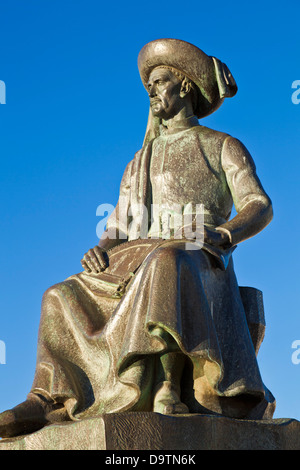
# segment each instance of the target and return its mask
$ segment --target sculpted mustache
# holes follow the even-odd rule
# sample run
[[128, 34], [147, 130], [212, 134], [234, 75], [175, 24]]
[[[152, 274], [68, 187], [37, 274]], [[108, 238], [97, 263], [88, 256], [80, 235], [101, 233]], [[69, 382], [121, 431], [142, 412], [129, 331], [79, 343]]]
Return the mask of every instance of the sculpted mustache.
[[159, 97], [154, 97], [156, 98], [150, 98], [150, 104], [153, 105], [151, 104], [162, 103], [164, 105], [166, 104], [166, 100], [158, 98]]

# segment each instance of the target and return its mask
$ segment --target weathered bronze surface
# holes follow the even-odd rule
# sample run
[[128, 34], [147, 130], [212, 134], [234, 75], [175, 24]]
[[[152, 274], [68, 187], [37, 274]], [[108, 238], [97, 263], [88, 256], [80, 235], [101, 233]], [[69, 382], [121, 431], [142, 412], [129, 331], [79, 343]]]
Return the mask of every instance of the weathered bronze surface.
[[[253, 160], [242, 143], [230, 135], [199, 125], [198, 120], [215, 111], [225, 99], [236, 94], [237, 86], [227, 66], [217, 59], [210, 57], [193, 45], [174, 39], [160, 39], [147, 44], [139, 54], [138, 64], [141, 77], [150, 99], [150, 113], [143, 147], [127, 165], [120, 187], [120, 199], [98, 246], [88, 251], [82, 260], [83, 271], [48, 289], [44, 296], [40, 323], [36, 372], [32, 388], [25, 402], [0, 415], [0, 436], [7, 437], [32, 432], [50, 423], [81, 420], [105, 414], [129, 411], [152, 411], [164, 414], [204, 413], [243, 419], [271, 418], [275, 408], [275, 400], [262, 381], [256, 357], [264, 332], [262, 294], [255, 289], [239, 287], [234, 272], [232, 253], [236, 245], [261, 231], [272, 220], [272, 205], [257, 176]], [[229, 219], [234, 204], [238, 215]]]
[[[240, 420], [219, 416], [209, 416], [196, 414], [190, 415], [166, 415], [148, 412], [111, 413], [80, 421], [48, 426], [34, 433], [17, 438], [5, 439], [0, 442], [0, 450], [63, 450], [140, 451], [146, 450], [157, 451], [163, 451], [168, 454], [178, 450], [188, 451], [193, 450], [300, 450], [300, 422], [292, 419], [250, 420]], [[101, 458], [111, 462], [106, 457], [112, 454], [104, 452], [104, 457], [98, 453], [97, 458], [101, 466]], [[146, 452], [142, 457], [138, 451], [130, 454], [141, 460], [148, 457]], [[120, 463], [122, 458], [122, 452], [116, 452], [116, 463]], [[197, 453], [196, 465], [203, 458], [202, 453]], [[151, 464], [160, 463], [153, 458]]]

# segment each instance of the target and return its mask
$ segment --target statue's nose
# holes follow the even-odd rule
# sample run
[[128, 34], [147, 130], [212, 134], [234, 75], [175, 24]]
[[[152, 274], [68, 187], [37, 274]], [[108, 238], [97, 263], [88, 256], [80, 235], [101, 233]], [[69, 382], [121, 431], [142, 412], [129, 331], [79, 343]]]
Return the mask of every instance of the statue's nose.
[[154, 97], [156, 94], [156, 89], [155, 84], [152, 84], [149, 88], [148, 94], [149, 92], [149, 97]]

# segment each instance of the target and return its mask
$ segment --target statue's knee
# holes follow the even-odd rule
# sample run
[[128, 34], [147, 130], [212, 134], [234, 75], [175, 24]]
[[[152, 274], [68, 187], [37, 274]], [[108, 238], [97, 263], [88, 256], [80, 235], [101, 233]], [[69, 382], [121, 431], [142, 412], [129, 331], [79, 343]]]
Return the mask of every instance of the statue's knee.
[[59, 287], [61, 283], [59, 283], [50, 287], [44, 292], [43, 297], [43, 301], [48, 300], [50, 298], [51, 298], [56, 295], [59, 290]]
[[53, 285], [46, 290], [43, 295], [43, 299], [42, 300], [43, 304], [48, 304], [63, 296], [65, 298], [72, 294], [72, 288], [69, 282], [65, 281]]
[[157, 248], [154, 253], [157, 256], [155, 257], [170, 259], [170, 260], [178, 258], [187, 257], [189, 257], [188, 256], [187, 252], [183, 249], [176, 246], [162, 246], [158, 248]]
[[42, 300], [42, 305], [40, 323], [40, 333], [43, 337], [43, 341], [47, 342], [48, 333], [49, 329], [53, 328], [53, 323], [62, 325], [64, 323], [66, 304], [70, 304], [73, 297], [71, 286], [66, 282], [62, 282], [54, 285], [48, 288], [44, 293]]

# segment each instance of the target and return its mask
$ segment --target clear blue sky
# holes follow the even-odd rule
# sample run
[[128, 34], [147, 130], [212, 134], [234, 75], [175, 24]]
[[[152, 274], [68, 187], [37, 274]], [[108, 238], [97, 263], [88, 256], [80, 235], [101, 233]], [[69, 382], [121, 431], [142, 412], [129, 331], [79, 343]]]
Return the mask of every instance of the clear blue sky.
[[86, 251], [97, 244], [96, 227], [100, 219], [96, 215], [97, 206], [104, 203], [116, 204], [121, 176], [127, 163], [142, 145], [148, 112], [148, 98], [138, 75], [137, 56], [144, 44], [161, 36], [187, 40], [227, 63], [240, 87], [237, 95], [228, 101], [214, 114], [200, 123], [239, 138], [248, 148], [256, 162], [258, 174], [274, 205], [274, 220], [260, 235], [240, 245], [234, 257], [239, 284], [260, 288], [264, 295], [267, 330], [258, 358], [264, 382], [277, 398], [276, 417], [300, 418], [300, 365], [292, 363], [292, 343], [300, 338], [299, 291], [299, 141], [300, 106], [292, 103], [292, 83], [300, 78], [299, 1], [259, 1], [169, 2], [104, 2], [93, 0], [0, 0], [1, 27], [0, 32], [0, 79], [6, 83], [6, 104], [0, 106], [0, 194], [1, 208], [0, 339], [6, 343], [6, 364], [0, 364], [0, 412], [23, 401], [30, 389], [34, 374], [41, 299], [44, 291], [50, 286], [81, 270], [80, 260]]

